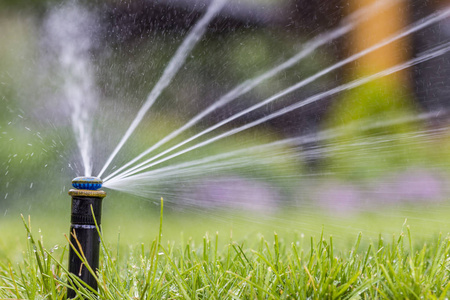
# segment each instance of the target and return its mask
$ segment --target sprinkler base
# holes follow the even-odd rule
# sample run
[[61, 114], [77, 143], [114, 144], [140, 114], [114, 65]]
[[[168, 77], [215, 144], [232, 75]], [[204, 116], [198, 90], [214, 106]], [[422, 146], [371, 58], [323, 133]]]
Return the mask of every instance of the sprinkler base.
[[[69, 268], [69, 272], [75, 275], [91, 287], [92, 289], [97, 290], [98, 286], [96, 278], [89, 270], [86, 266], [86, 262], [94, 273], [97, 270], [99, 265], [100, 242], [100, 238], [96, 223], [100, 229], [101, 221], [101, 215], [102, 201], [106, 194], [103, 190], [82, 190], [70, 189], [69, 194], [72, 198], [72, 207], [70, 233]], [[67, 298], [76, 298], [76, 291], [69, 288]], [[84, 258], [82, 260], [79, 255]]]

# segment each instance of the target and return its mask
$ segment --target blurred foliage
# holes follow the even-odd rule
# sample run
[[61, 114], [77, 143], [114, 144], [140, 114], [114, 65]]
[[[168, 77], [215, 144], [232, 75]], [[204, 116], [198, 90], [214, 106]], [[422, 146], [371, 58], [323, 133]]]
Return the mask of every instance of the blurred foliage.
[[[72, 176], [79, 172], [75, 163], [78, 153], [68, 122], [53, 123], [38, 114], [47, 101], [39, 92], [39, 88], [57, 94], [56, 79], [34, 80], [42, 70], [39, 60], [39, 27], [42, 20], [32, 14], [14, 13], [0, 18], [0, 45], [0, 105], [7, 109], [0, 109], [0, 142], [5, 145], [0, 148], [0, 170], [4, 175], [0, 183], [0, 202], [2, 209], [23, 198], [29, 204], [30, 194], [41, 203], [56, 203], [56, 198], [65, 197]], [[302, 46], [302, 38], [271, 29], [243, 28], [240, 32], [207, 35], [194, 50], [172, 84], [163, 94], [115, 161], [117, 167], [125, 163], [177, 128], [238, 84], [260, 74], [295, 54]], [[407, 135], [423, 128], [419, 121], [366, 129], [360, 123], [387, 122], [397, 119], [413, 117], [417, 114], [413, 98], [400, 82], [388, 79], [374, 82], [344, 93], [330, 109], [324, 128], [345, 127], [344, 133], [337, 138], [328, 140], [322, 144], [330, 147], [332, 154], [325, 158], [319, 158], [322, 171], [330, 171], [341, 177], [358, 180], [380, 176], [396, 169], [443, 160], [450, 161], [446, 148], [440, 145], [428, 147], [410, 143]], [[107, 129], [95, 138], [99, 150], [94, 162], [101, 164], [114, 147], [181, 42], [186, 32], [152, 32], [133, 41], [114, 44], [106, 39], [92, 52], [103, 108], [95, 121], [97, 127]], [[241, 109], [272, 95], [284, 88], [324, 68], [335, 57], [326, 49], [314, 53], [311, 57], [259, 86], [231, 105], [223, 108], [157, 151], [163, 151]], [[261, 126], [202, 148], [160, 165], [165, 166], [279, 140], [285, 136], [271, 126]], [[282, 178], [294, 178], [307, 172], [303, 160], [287, 158], [284, 162], [263, 160], [265, 154], [253, 153], [253, 168], [236, 168], [234, 175], [265, 180], [287, 191], [293, 183]], [[297, 101], [327, 85], [328, 81], [335, 82], [334, 78], [328, 77], [294, 95], [288, 100]], [[361, 146], [375, 138], [387, 139], [371, 147]], [[8, 1], [0, 5], [20, 7], [25, 1]], [[54, 193], [49, 194], [46, 182], [55, 182]], [[249, 120], [228, 124], [225, 129], [233, 128]], [[258, 115], [264, 115], [276, 108], [275, 104]], [[439, 147], [439, 157], [430, 150]], [[301, 118], [291, 116], [294, 125]], [[276, 105], [285, 105], [285, 98]], [[213, 137], [216, 131], [203, 138]], [[31, 3], [48, 3], [45, 1], [35, 1]]]
[[52, 5], [63, 2], [62, 0], [0, 0], [0, 14], [8, 12], [11, 13], [23, 13], [40, 14], [44, 13], [47, 8]]

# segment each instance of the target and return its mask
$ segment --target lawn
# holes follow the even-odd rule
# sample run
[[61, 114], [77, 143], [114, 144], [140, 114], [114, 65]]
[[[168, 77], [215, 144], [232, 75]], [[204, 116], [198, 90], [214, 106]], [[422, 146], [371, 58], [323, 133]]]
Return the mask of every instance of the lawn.
[[[214, 222], [198, 216], [193, 220], [191, 215], [174, 211], [166, 211], [161, 219], [155, 211], [146, 218], [136, 212], [135, 219], [126, 214], [127, 222], [122, 222], [117, 213], [110, 211], [104, 221], [100, 268], [96, 274], [99, 284], [99, 292], [90, 290], [67, 272], [67, 243], [63, 233], [47, 237], [45, 232], [65, 231], [65, 222], [38, 217], [32, 222], [25, 216], [23, 221], [10, 217], [0, 225], [9, 229], [0, 240], [0, 299], [64, 299], [69, 285], [69, 278], [73, 279], [80, 298], [91, 299], [199, 299], [425, 299], [448, 299], [450, 283], [450, 240], [447, 235], [439, 234], [439, 227], [445, 226], [445, 222], [430, 222], [433, 218], [443, 220], [446, 211], [435, 210], [435, 215], [424, 215], [416, 208], [411, 221], [396, 224], [394, 218], [380, 214], [349, 216], [336, 218], [317, 213], [304, 214], [305, 227], [289, 228], [286, 222], [290, 219], [293, 225], [297, 224], [284, 212], [285, 218], [274, 217], [270, 223], [266, 217], [260, 217], [260, 223], [256, 222], [256, 216], [247, 216], [255, 221], [244, 223], [235, 213], [233, 222]], [[35, 224], [43, 225], [48, 229], [36, 230]], [[118, 224], [130, 226], [116, 231]], [[208, 227], [214, 231], [200, 233]], [[361, 223], [361, 228], [353, 228], [357, 223]], [[395, 230], [398, 234], [388, 234]], [[376, 231], [384, 234], [376, 235]]]

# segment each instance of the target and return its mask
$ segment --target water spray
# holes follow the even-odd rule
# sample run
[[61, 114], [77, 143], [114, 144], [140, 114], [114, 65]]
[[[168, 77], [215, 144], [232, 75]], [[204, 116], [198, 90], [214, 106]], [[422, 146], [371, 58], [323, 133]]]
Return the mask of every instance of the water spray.
[[[70, 189], [69, 194], [72, 198], [71, 213], [70, 240], [71, 245], [69, 253], [69, 272], [77, 276], [94, 290], [97, 290], [97, 280], [80, 257], [81, 255], [94, 273], [99, 265], [100, 236], [96, 226], [100, 227], [101, 221], [101, 213], [102, 201], [106, 194], [103, 190], [99, 190], [102, 186], [102, 179], [95, 177], [78, 177], [72, 180], [72, 184], [75, 189]], [[68, 289], [68, 298], [72, 298], [76, 297], [76, 292], [72, 289]]]

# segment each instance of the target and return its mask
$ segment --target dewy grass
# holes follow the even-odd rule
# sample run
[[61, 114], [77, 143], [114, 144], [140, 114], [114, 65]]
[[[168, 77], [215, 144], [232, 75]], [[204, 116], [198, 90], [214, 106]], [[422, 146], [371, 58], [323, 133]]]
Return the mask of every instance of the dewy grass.
[[227, 246], [219, 250], [219, 234], [204, 236], [202, 246], [196, 246], [192, 240], [179, 245], [172, 242], [162, 245], [163, 206], [161, 205], [160, 231], [155, 240], [148, 246], [142, 245], [134, 247], [125, 255], [118, 252], [113, 253], [101, 240], [102, 250], [100, 267], [96, 274], [99, 287], [98, 292], [92, 290], [66, 270], [66, 248], [45, 250], [42, 240], [36, 240], [32, 235], [30, 223], [23, 220], [28, 237], [28, 247], [21, 263], [8, 262], [7, 258], [0, 258], [0, 299], [65, 299], [68, 288], [77, 289], [77, 299], [419, 299], [447, 299], [450, 295], [450, 256], [450, 238], [440, 236], [429, 245], [415, 247], [408, 226], [388, 244], [380, 237], [377, 242], [363, 246], [361, 233], [351, 248], [339, 250], [333, 247], [333, 237], [325, 238], [322, 234], [317, 241], [313, 236], [307, 244], [301, 237], [289, 244], [276, 234], [272, 243], [261, 237], [259, 241], [248, 240], [237, 242], [230, 237]]

